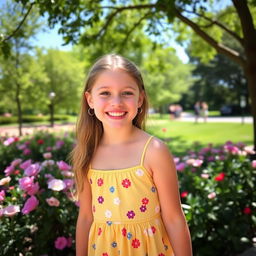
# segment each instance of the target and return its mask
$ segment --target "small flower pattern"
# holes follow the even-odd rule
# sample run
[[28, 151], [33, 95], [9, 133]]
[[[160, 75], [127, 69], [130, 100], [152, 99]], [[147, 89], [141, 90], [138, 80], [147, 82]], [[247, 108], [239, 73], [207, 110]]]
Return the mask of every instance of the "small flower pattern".
[[124, 179], [122, 182], [122, 186], [125, 188], [129, 188], [131, 185], [131, 183], [129, 179]]
[[[128, 168], [127, 171], [105, 173], [94, 171], [88, 179], [92, 189], [93, 196], [92, 209], [94, 217], [94, 221], [91, 227], [89, 239], [88, 255], [94, 256], [98, 255], [103, 256], [119, 255], [140, 256], [174, 256], [167, 234], [163, 231], [160, 211], [161, 211], [156, 187], [145, 168], [141, 166], [138, 168]], [[128, 243], [130, 255], [127, 251], [123, 251], [123, 247], [119, 242], [120, 238], [122, 243]], [[156, 247], [151, 247], [150, 243], [146, 244], [152, 239], [156, 241], [162, 241], [162, 243], [158, 243]], [[144, 227], [146, 223], [144, 219], [149, 219], [148, 226]], [[113, 237], [107, 244], [106, 237]], [[140, 191], [138, 197], [138, 189], [142, 188]], [[143, 226], [139, 223], [143, 220]], [[101, 222], [96, 222], [98, 218]], [[143, 230], [140, 233], [139, 229]]]

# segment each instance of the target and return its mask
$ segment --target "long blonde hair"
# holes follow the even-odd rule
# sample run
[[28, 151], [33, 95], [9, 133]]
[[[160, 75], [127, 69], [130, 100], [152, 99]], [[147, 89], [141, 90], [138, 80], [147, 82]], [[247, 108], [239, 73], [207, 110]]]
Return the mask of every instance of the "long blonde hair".
[[148, 111], [148, 102], [143, 80], [140, 72], [134, 63], [119, 55], [113, 54], [108, 54], [98, 59], [89, 71], [82, 94], [79, 114], [76, 125], [76, 144], [75, 146], [68, 156], [68, 158], [71, 162], [73, 168], [75, 179], [75, 194], [76, 200], [83, 189], [84, 179], [85, 179], [93, 156], [98, 146], [103, 134], [103, 127], [101, 121], [98, 120], [95, 115], [90, 116], [88, 112], [89, 106], [85, 97], [85, 92], [91, 92], [93, 86], [98, 76], [103, 72], [107, 70], [113, 70], [118, 69], [127, 72], [137, 83], [140, 92], [144, 92], [144, 99], [140, 110], [133, 121], [133, 125], [141, 129], [145, 129], [146, 116]]

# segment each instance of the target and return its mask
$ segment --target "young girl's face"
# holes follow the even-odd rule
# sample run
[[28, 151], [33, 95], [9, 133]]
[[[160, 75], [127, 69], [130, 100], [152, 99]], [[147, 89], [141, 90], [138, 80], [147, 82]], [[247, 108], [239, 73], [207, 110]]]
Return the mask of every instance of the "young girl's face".
[[140, 92], [138, 86], [136, 82], [129, 74], [124, 71], [120, 70], [108, 70], [101, 73], [96, 80], [92, 88], [91, 92], [85, 92], [85, 96], [90, 107], [90, 108], [94, 109], [95, 116], [102, 122], [104, 128], [108, 127], [113, 128], [120, 128], [126, 125], [131, 125], [133, 120], [138, 112], [138, 108], [142, 105], [144, 97], [143, 93]]

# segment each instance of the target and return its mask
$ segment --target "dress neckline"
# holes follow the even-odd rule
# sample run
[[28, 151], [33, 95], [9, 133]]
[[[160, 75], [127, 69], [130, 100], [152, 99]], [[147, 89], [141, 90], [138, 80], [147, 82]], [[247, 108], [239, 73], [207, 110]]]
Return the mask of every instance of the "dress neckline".
[[104, 173], [117, 173], [130, 171], [136, 169], [142, 169], [148, 174], [152, 177], [152, 175], [144, 166], [139, 164], [140, 165], [136, 165], [128, 168], [114, 169], [97, 169], [91, 168], [90, 167], [89, 172]]

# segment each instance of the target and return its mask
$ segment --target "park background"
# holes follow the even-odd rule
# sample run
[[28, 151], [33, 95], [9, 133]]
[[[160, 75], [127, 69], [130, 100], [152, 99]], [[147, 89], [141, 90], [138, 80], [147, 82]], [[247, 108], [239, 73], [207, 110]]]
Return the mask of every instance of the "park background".
[[[75, 142], [74, 129], [79, 107], [84, 80], [89, 67], [99, 56], [111, 52], [119, 53], [134, 61], [141, 69], [150, 101], [151, 110], [148, 117], [147, 130], [167, 143], [174, 156], [179, 177], [182, 204], [191, 232], [194, 255], [239, 255], [256, 244], [255, 164], [254, 158], [255, 134], [253, 97], [256, 87], [251, 88], [251, 75], [247, 71], [256, 48], [255, 30], [256, 8], [255, 1], [243, 1], [240, 7], [238, 1], [159, 1], [154, 3], [146, 1], [58, 1], [38, 1], [1, 1], [1, 24], [0, 89], [1, 93], [0, 110], [1, 135], [0, 156], [0, 191], [1, 255], [75, 255], [74, 233], [78, 206], [71, 196], [73, 183], [71, 169], [67, 157]], [[209, 107], [209, 116], [206, 122], [201, 116], [196, 124], [194, 117], [194, 105], [196, 101], [206, 101]], [[180, 104], [183, 108], [183, 114], [177, 118], [170, 118], [169, 109], [170, 104]], [[69, 46], [50, 47], [51, 41], [60, 39]], [[197, 30], [193, 31], [187, 20], [192, 21]], [[245, 21], [240, 10], [248, 11]], [[57, 180], [57, 187], [48, 184], [53, 180]], [[53, 30], [49, 35], [43, 30]], [[60, 35], [56, 37], [57, 29]]]

